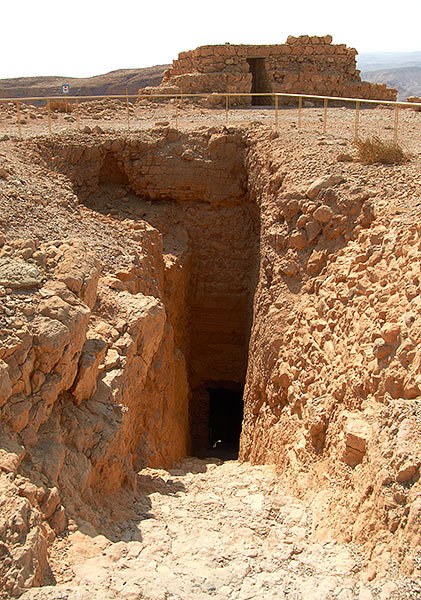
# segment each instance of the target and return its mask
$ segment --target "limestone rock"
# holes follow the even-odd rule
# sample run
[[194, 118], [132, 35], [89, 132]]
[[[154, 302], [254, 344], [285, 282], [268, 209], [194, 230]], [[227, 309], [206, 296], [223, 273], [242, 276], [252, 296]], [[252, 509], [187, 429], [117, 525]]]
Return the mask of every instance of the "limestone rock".
[[[314, 200], [322, 190], [341, 183], [345, 181], [342, 175], [338, 174], [332, 174], [332, 175], [320, 177], [313, 182], [309, 187], [306, 192], [307, 197], [311, 200]], [[325, 217], [327, 213], [323, 212], [323, 214]]]
[[320, 233], [321, 232], [321, 228], [320, 223], [315, 220], [316, 219], [312, 219], [308, 221], [306, 225], [306, 230], [309, 243], [310, 242], [314, 241]]
[[26, 453], [25, 448], [14, 439], [14, 438], [4, 433], [0, 435], [0, 470], [6, 473], [12, 473], [16, 474], [21, 463]]
[[99, 366], [103, 360], [107, 349], [107, 345], [102, 339], [87, 339], [84, 344], [79, 362], [78, 373], [72, 389], [72, 393], [78, 403], [91, 397], [96, 390]]
[[71, 291], [78, 295], [83, 302], [92, 308], [95, 302], [97, 286], [99, 277], [99, 263], [94, 254], [87, 252], [82, 243], [78, 239], [62, 245], [58, 248], [56, 274], [59, 281], [63, 281]]
[[383, 338], [386, 343], [393, 344], [396, 340], [396, 339], [400, 332], [400, 325], [396, 323], [387, 323], [382, 327], [381, 332], [381, 334]]
[[367, 443], [371, 436], [371, 429], [368, 423], [360, 419], [351, 419], [346, 423], [345, 430], [345, 449], [343, 455], [343, 461], [353, 467], [362, 462], [367, 450]]
[[34, 265], [18, 259], [10, 260], [6, 258], [0, 258], [0, 284], [8, 288], [19, 290], [20, 289], [27, 289], [40, 287], [44, 279], [44, 276], [38, 268]]
[[8, 372], [8, 365], [4, 361], [0, 360], [0, 407], [3, 406], [12, 393], [12, 387], [10, 379]]
[[291, 247], [302, 250], [302, 249], [306, 248], [307, 244], [307, 240], [305, 235], [301, 232], [294, 232], [290, 237], [289, 244], [290, 242]]
[[326, 252], [322, 250], [318, 251], [317, 250], [313, 250], [308, 260], [307, 265], [307, 272], [311, 275], [317, 275], [320, 271], [324, 264], [326, 260]]
[[32, 586], [41, 585], [42, 576], [47, 564], [47, 542], [39, 511], [33, 508], [27, 499], [19, 496], [15, 485], [4, 475], [0, 475], [0, 527], [2, 568], [0, 572], [0, 578], [1, 590], [11, 596], [18, 596], [27, 588]]
[[378, 338], [374, 341], [373, 348], [373, 354], [377, 359], [381, 360], [387, 357], [392, 353], [394, 349], [392, 345], [384, 342], [382, 338]]
[[332, 218], [335, 215], [329, 205], [321, 205], [314, 211], [313, 216], [315, 220], [320, 222], [324, 224], [329, 222]]
[[280, 269], [283, 274], [288, 277], [292, 277], [293, 276], [298, 272], [299, 268], [295, 260], [291, 259], [288, 259], [283, 261], [280, 266]]

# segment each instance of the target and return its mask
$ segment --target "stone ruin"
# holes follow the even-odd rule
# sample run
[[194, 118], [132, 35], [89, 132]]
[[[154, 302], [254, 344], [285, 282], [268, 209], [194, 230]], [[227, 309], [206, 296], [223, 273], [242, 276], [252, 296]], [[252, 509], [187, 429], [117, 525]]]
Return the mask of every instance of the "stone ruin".
[[[356, 67], [356, 49], [348, 47], [344, 44], [332, 44], [332, 38], [329, 34], [323, 37], [303, 35], [298, 37], [289, 36], [285, 44], [257, 45], [230, 44], [201, 46], [191, 51], [181, 52], [169, 70], [165, 71], [161, 84], [157, 87], [150, 87], [139, 90], [140, 94], [163, 93], [167, 94], [224, 93], [288, 93], [359, 98], [381, 100], [396, 100], [397, 90], [382, 84], [361, 81], [360, 72]], [[271, 103], [272, 99], [264, 96], [246, 97], [234, 97], [230, 98], [230, 104], [265, 105]], [[210, 96], [207, 100], [208, 106], [225, 101], [219, 97]], [[281, 103], [292, 102], [285, 98]]]

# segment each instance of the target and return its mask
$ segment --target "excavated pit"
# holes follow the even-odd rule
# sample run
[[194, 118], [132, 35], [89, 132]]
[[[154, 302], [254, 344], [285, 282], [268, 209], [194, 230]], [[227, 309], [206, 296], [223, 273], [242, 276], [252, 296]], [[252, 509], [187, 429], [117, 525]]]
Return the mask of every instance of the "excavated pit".
[[228, 382], [214, 383], [215, 387], [206, 387], [209, 397], [209, 441], [212, 449], [216, 451], [211, 453], [212, 456], [216, 456], [222, 458], [237, 458], [238, 455], [244, 408], [243, 395], [244, 387]]
[[[16, 270], [5, 275], [7, 302], [2, 333], [6, 349], [0, 362], [4, 504], [11, 514], [1, 539], [11, 559], [0, 577], [16, 596], [27, 586], [40, 585], [49, 570], [47, 548], [53, 538], [69, 531], [105, 536], [109, 541], [139, 541], [139, 530], [129, 528], [136, 499], [140, 521], [149, 521], [151, 489], [170, 496], [181, 489], [179, 480], [168, 485], [163, 469], [171, 469], [189, 454], [235, 458], [241, 429], [240, 463], [275, 464], [291, 491], [312, 501], [312, 533], [320, 540], [334, 536], [365, 545], [367, 551], [397, 556], [407, 572], [413, 572], [419, 544], [419, 414], [420, 380], [419, 230], [412, 221], [391, 222], [382, 189], [385, 174], [353, 163], [339, 167], [314, 144], [306, 158], [298, 138], [291, 152], [284, 139], [258, 127], [253, 131], [217, 128], [185, 134], [164, 127], [128, 136], [117, 134], [54, 136], [17, 145], [17, 167], [3, 183], [8, 194], [2, 223], [8, 224], [1, 259]], [[271, 514], [256, 496], [258, 514]], [[410, 169], [397, 173], [403, 182]], [[27, 272], [32, 278], [19, 288]]]
[[166, 307], [173, 325], [176, 342], [185, 356], [190, 390], [189, 417], [190, 453], [195, 456], [212, 456], [228, 459], [237, 459], [243, 412], [243, 394], [247, 365], [248, 346], [251, 326], [253, 298], [258, 264], [258, 214], [254, 206], [246, 200], [243, 204], [214, 207], [207, 202], [193, 203], [168, 200], [151, 201], [131, 194], [126, 194], [120, 185], [102, 184], [97, 193], [86, 199], [86, 205], [97, 211], [104, 211], [103, 200], [110, 192], [115, 196], [123, 194], [124, 202], [118, 199], [113, 200], [113, 217], [124, 219], [128, 209], [162, 233], [164, 257], [169, 260], [182, 256], [180, 268], [183, 282], [167, 282]]
[[[145, 222], [161, 233], [166, 274], [164, 285], [164, 303], [173, 331], [176, 346], [185, 358], [189, 392], [189, 424], [190, 454], [197, 456], [215, 456], [232, 459], [238, 457], [243, 411], [243, 393], [247, 368], [248, 345], [252, 321], [253, 296], [258, 274], [260, 221], [258, 206], [249, 199], [244, 183], [245, 174], [241, 140], [236, 139], [235, 153], [226, 161], [226, 157], [216, 155], [207, 168], [222, 180], [221, 173], [230, 180], [227, 197], [213, 198], [213, 191], [190, 198], [191, 190], [187, 184], [185, 198], [176, 173], [173, 181], [163, 176], [153, 194], [138, 189], [139, 180], [133, 179], [125, 153], [105, 151], [99, 162], [98, 186], [92, 193], [86, 194], [82, 183], [80, 195], [85, 205], [94, 211], [111, 216], [116, 222], [130, 219], [136, 222]], [[183, 175], [187, 167], [193, 182], [203, 175], [203, 162], [199, 166], [190, 156], [183, 166]], [[149, 146], [145, 162], [154, 162], [156, 148]], [[139, 164], [141, 157], [132, 157], [130, 162]], [[232, 195], [232, 179], [237, 187]], [[174, 188], [178, 188], [174, 198], [171, 197]]]

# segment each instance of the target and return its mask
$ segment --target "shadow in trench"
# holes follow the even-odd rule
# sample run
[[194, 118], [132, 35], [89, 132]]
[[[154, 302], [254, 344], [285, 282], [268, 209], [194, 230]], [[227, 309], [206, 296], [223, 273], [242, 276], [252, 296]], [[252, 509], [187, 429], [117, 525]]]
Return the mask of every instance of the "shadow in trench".
[[243, 386], [234, 382], [208, 382], [205, 387], [200, 388], [193, 393], [193, 399], [190, 413], [191, 425], [192, 453], [200, 458], [214, 457], [224, 460], [236, 460], [238, 455], [243, 416]]

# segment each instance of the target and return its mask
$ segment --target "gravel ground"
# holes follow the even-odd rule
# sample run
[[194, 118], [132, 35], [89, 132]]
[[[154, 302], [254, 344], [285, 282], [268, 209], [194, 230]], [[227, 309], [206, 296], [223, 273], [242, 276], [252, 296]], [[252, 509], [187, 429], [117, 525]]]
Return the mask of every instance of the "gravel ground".
[[[202, 125], [207, 127], [213, 125], [243, 125], [256, 121], [275, 126], [275, 111], [273, 107], [238, 108], [234, 107], [230, 109], [227, 116], [225, 109], [205, 109], [186, 101], [181, 109], [170, 101], [166, 104], [156, 104], [152, 103], [148, 106], [130, 105], [130, 131], [150, 129], [155, 124], [167, 123], [171, 126], [189, 130]], [[126, 108], [121, 102], [112, 100], [80, 104], [80, 129], [98, 127], [107, 130], [127, 131], [128, 127]], [[394, 108], [382, 107], [360, 109], [359, 126], [359, 134], [361, 138], [373, 135], [389, 140], [393, 139], [395, 116]], [[421, 150], [421, 113], [408, 109], [403, 109], [399, 111], [398, 138], [403, 147], [410, 152], [418, 154]], [[355, 108], [351, 107], [329, 108], [327, 113], [326, 134], [353, 141], [355, 133]], [[35, 135], [48, 135], [48, 120], [45, 108], [31, 107], [26, 110], [22, 108], [22, 138]], [[324, 108], [302, 108], [301, 131], [308, 135], [323, 134]], [[16, 108], [0, 102], [0, 135], [18, 136]], [[74, 110], [72, 114], [54, 113], [51, 123], [53, 133], [77, 132], [77, 120]], [[298, 108], [280, 108], [278, 114], [278, 129], [280, 133], [290, 130], [298, 131]]]

